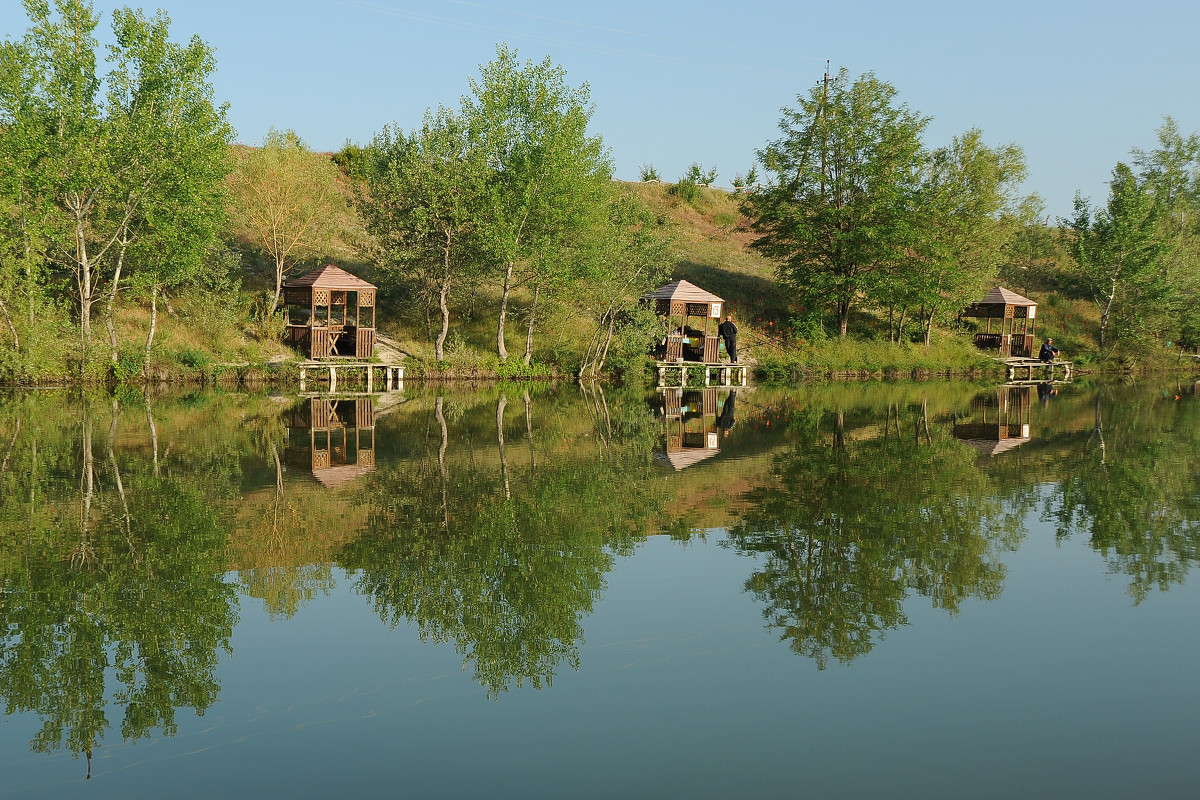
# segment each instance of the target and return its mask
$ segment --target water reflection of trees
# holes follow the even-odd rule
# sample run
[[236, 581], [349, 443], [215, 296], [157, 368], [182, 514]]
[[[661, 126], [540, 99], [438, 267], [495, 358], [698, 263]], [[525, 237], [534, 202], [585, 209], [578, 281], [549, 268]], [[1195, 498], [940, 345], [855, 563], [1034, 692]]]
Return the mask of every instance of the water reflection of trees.
[[1086, 534], [1089, 544], [1104, 557], [1112, 574], [1124, 574], [1129, 580], [1128, 593], [1139, 604], [1155, 587], [1162, 591], [1183, 581], [1200, 554], [1200, 471], [1200, 406], [1193, 388], [1164, 392], [1122, 386], [1111, 390], [1099, 390], [1091, 400], [1094, 420], [1085, 443], [1074, 449], [1064, 466], [1062, 479], [1055, 484], [1046, 503], [1046, 517], [1056, 522], [1059, 538]]
[[740, 552], [763, 557], [745, 587], [764, 603], [766, 624], [800, 654], [813, 658], [822, 669], [830, 656], [845, 663], [871, 650], [877, 638], [908, 621], [902, 604], [912, 591], [929, 598], [934, 606], [955, 614], [966, 597], [991, 599], [999, 595], [1005, 575], [1000, 552], [1016, 546], [1022, 531], [987, 489], [986, 478], [974, 465], [976, 452], [954, 439], [947, 424], [931, 424], [927, 402], [910, 405], [808, 411], [793, 418], [791, 427], [798, 434], [794, 448], [776, 457], [772, 481], [749, 491], [746, 513], [729, 531], [729, 543]]
[[226, 533], [211, 495], [220, 489], [195, 481], [195, 473], [212, 466], [214, 453], [201, 450], [189, 456], [160, 452], [152, 405], [145, 401], [140, 422], [152, 431], [136, 449], [116, 445], [127, 416], [115, 399], [107, 410], [107, 435], [99, 429], [101, 412], [84, 400], [57, 407], [6, 408], [8, 418], [20, 421], [18, 435], [8, 449], [0, 481], [5, 499], [0, 519], [6, 534], [0, 548], [0, 696], [4, 697], [6, 713], [31, 712], [41, 716], [43, 726], [30, 745], [39, 752], [63, 747], [89, 757], [109, 729], [109, 703], [121, 709], [120, 733], [125, 740], [145, 737], [155, 730], [174, 733], [176, 708], [187, 707], [201, 714], [218, 697], [215, 669], [220, 649], [228, 650], [236, 613], [234, 589], [223, 581]]
[[[578, 666], [583, 617], [590, 613], [617, 555], [629, 552], [660, 504], [658, 485], [642, 480], [654, 432], [641, 405], [625, 404], [615, 418], [602, 393], [588, 388], [584, 415], [553, 419], [541, 431], [534, 426], [536, 403], [522, 395], [523, 414], [505, 414], [510, 402], [505, 392], [448, 416], [443, 398], [438, 396], [429, 414], [430, 439], [421, 459], [380, 468], [376, 485], [365, 498], [371, 508], [366, 532], [343, 550], [338, 562], [358, 574], [357, 589], [371, 598], [378, 614], [392, 626], [406, 620], [416, 625], [423, 640], [452, 643], [474, 669], [475, 678], [493, 695], [514, 685], [548, 686], [560, 665]], [[481, 435], [484, 418], [494, 418], [490, 443]], [[557, 458], [538, 457], [553, 449]]]

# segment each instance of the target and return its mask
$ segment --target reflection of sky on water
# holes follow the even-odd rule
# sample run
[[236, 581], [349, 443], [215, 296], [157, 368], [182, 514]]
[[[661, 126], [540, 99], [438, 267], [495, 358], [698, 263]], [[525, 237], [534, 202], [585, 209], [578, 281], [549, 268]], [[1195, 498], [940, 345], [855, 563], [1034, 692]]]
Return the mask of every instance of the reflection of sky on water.
[[[910, 453], [928, 425], [937, 457], [918, 463], [973, 464], [973, 481], [1019, 520], [1019, 546], [996, 551], [1005, 573], [995, 600], [964, 597], [953, 615], [912, 589], [902, 598], [903, 623], [880, 632], [869, 652], [821, 670], [782, 641], [785, 632], [764, 626], [764, 604], [745, 584], [770, 558], [731, 546], [724, 526], [698, 526], [702, 535], [649, 537], [613, 561], [594, 606], [582, 616], [577, 669], [561, 663], [546, 690], [508, 688], [490, 700], [453, 641], [421, 640], [416, 623], [385, 624], [360, 579], [334, 562], [330, 581], [289, 616], [272, 613], [261, 598], [240, 594], [231, 655], [218, 654], [219, 699], [200, 717], [181, 707], [176, 735], [124, 743], [114, 728], [94, 753], [92, 782], [68, 751], [33, 754], [27, 744], [42, 724], [35, 714], [11, 714], [0, 725], [0, 759], [8, 792], [33, 797], [243, 794], [250, 786], [270, 794], [388, 796], [672, 796], [791, 795], [801, 785], [815, 796], [1180, 796], [1200, 775], [1190, 749], [1200, 730], [1192, 712], [1199, 698], [1200, 638], [1195, 581], [1183, 577], [1131, 598], [1131, 553], [1113, 526], [1062, 529], [1063, 492], [1094, 493], [1091, 477], [1108, 471], [1116, 485], [1159, 485], [1178, 515], [1173, 534], [1196, 543], [1195, 396], [1186, 388], [1120, 401], [1120, 389], [1094, 393], [1072, 386], [1046, 404], [1017, 404], [1031, 435], [1021, 447], [982, 461], [952, 434], [955, 420], [971, 418], [970, 390], [951, 402], [913, 398], [859, 408], [831, 394], [780, 395], [761, 390], [737, 400], [737, 427], [720, 440], [720, 456], [680, 473], [646, 473], [676, 501], [740, 479], [762, 487], [781, 469], [814, 469], [812, 459], [866, 454], [872, 463], [847, 475], [874, 474], [884, 452]], [[620, 440], [570, 428], [535, 398], [532, 451], [519, 394], [502, 415], [505, 462], [515, 497], [554, 475], [554, 466], [619, 452]], [[496, 496], [500, 468], [495, 400], [446, 399], [448, 475], [493, 493], [480, 512], [507, 508]], [[288, 471], [285, 489], [307, 485], [354, 511], [398, 462], [429, 466], [424, 482], [436, 486], [440, 427], [427, 414], [379, 422], [378, 471], [332, 492]], [[163, 471], [182, 471], [182, 435], [160, 420]], [[120, 454], [130, 493], [145, 483], [135, 458], [130, 450]], [[609, 396], [612, 430], [620, 431], [622, 404]], [[0, 520], [8, 527], [16, 510], [5, 494]], [[1137, 473], [1132, 464], [1158, 460], [1161, 472]], [[668, 503], [664, 508], [686, 522], [695, 511]], [[732, 502], [725, 513], [730, 525], [748, 510]], [[262, 469], [252, 483], [272, 487], [273, 469]], [[660, 429], [648, 429], [646, 451], [660, 445]]]

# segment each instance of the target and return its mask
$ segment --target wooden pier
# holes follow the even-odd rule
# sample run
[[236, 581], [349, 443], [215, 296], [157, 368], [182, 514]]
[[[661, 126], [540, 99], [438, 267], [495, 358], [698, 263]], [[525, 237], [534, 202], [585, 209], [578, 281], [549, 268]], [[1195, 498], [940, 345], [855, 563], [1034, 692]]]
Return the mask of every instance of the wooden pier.
[[375, 394], [375, 371], [381, 371], [381, 392], [403, 391], [404, 367], [400, 365], [355, 361], [306, 361], [299, 364], [299, 391], [304, 394], [307, 390], [307, 372], [316, 370], [327, 371], [329, 384], [327, 391], [330, 394], [338, 394], [338, 370], [365, 369], [365, 394]]
[[1057, 359], [1047, 362], [1032, 358], [1005, 358], [1006, 382], [1012, 385], [1024, 383], [1032, 384], [1048, 381], [1055, 381], [1055, 368], [1062, 368], [1062, 377], [1057, 380], [1066, 381], [1071, 380], [1073, 366], [1073, 362]]
[[701, 362], [657, 361], [656, 365], [658, 372], [658, 388], [668, 387], [668, 372], [675, 370], [679, 370], [679, 382], [670, 386], [686, 387], [688, 383], [688, 374], [690, 370], [694, 375], [698, 370], [703, 376], [703, 386], [725, 388], [748, 385], [748, 364], [723, 362], [707, 363]]

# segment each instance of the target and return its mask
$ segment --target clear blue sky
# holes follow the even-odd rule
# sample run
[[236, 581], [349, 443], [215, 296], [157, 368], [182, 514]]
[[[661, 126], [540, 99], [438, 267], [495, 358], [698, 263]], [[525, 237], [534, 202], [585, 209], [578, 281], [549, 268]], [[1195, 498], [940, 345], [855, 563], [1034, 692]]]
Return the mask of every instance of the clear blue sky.
[[[1191, 2], [1055, 2], [823, 2], [611, 0], [590, 5], [524, 0], [159, 0], [171, 17], [176, 41], [198, 35], [217, 50], [216, 96], [230, 103], [229, 117], [243, 143], [259, 141], [270, 126], [295, 129], [314, 149], [335, 150], [347, 140], [364, 143], [388, 121], [412, 128], [430, 106], [455, 105], [480, 65], [493, 58], [496, 43], [505, 42], [536, 61], [547, 55], [567, 70], [569, 83], [589, 83], [595, 108], [592, 127], [610, 147], [619, 179], [636, 179], [642, 164], [652, 164], [664, 178], [674, 180], [694, 161], [717, 169], [721, 186], [752, 165], [755, 151], [778, 134], [779, 109], [820, 80], [827, 60], [855, 75], [871, 70], [898, 89], [902, 102], [933, 119], [925, 143], [936, 146], [974, 125], [991, 145], [1012, 141], [1024, 148], [1030, 171], [1024, 190], [1041, 193], [1054, 216], [1068, 215], [1075, 190], [1102, 203], [1111, 170], [1133, 147], [1152, 148], [1163, 115], [1173, 116], [1185, 134], [1200, 129], [1200, 3]], [[18, 0], [1, 0], [0, 34], [14, 39], [22, 35], [28, 24]], [[107, 36], [115, 2], [94, 0]]]

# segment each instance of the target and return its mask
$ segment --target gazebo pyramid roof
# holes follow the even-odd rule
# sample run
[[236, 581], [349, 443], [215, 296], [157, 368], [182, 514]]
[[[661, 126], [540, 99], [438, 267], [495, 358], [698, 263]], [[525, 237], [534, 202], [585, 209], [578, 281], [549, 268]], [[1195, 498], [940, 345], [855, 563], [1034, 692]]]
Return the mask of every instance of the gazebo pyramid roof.
[[679, 451], [664, 451], [654, 450], [653, 457], [655, 461], [679, 471], [716, 455], [720, 452], [717, 448], [687, 448]]
[[641, 299], [646, 300], [676, 300], [695, 303], [723, 303], [723, 299], [685, 280], [678, 280], [667, 284], [651, 292], [644, 294]]
[[966, 444], [971, 446], [980, 452], [983, 456], [994, 456], [1020, 446], [1027, 442], [1031, 441], [1031, 437], [1013, 437], [1000, 440], [968, 439], [964, 440]]
[[285, 288], [322, 288], [353, 291], [368, 290], [374, 290], [375, 286], [334, 265], [328, 265], [313, 270], [283, 284]]
[[983, 299], [977, 302], [980, 305], [1006, 305], [1030, 307], [1036, 307], [1038, 303], [1000, 286], [996, 286], [987, 292]]

